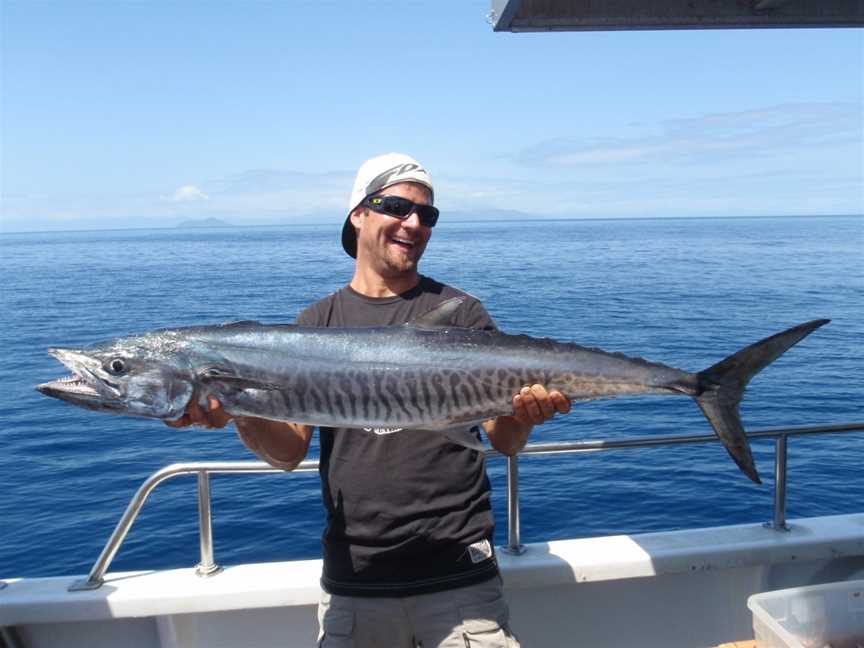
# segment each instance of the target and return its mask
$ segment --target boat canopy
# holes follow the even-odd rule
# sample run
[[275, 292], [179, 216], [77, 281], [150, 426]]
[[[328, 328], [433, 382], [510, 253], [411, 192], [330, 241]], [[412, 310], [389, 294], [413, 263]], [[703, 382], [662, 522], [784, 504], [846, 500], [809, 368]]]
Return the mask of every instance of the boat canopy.
[[803, 27], [864, 27], [864, 0], [491, 0], [490, 21], [495, 31], [590, 31], [615, 30], [784, 28]]

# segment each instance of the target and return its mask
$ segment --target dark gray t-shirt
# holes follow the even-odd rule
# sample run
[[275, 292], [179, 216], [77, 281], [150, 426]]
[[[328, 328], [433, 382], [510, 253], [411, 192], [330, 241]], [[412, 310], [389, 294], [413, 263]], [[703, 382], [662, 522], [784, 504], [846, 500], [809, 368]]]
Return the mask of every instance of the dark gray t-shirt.
[[[324, 428], [320, 429], [322, 496], [329, 520], [322, 539], [324, 562], [322, 585], [331, 594], [361, 596], [406, 596], [449, 589], [480, 582], [499, 573], [492, 548], [494, 522], [490, 500], [491, 494], [482, 453], [456, 444], [437, 432], [418, 430]], [[494, 323], [478, 299], [423, 276], [417, 288], [395, 297], [378, 299], [363, 296], [348, 286], [305, 309], [296, 320], [298, 325], [338, 327], [400, 325], [413, 320], [447, 299], [461, 295], [465, 299], [453, 317], [452, 325], [470, 328], [493, 329]]]

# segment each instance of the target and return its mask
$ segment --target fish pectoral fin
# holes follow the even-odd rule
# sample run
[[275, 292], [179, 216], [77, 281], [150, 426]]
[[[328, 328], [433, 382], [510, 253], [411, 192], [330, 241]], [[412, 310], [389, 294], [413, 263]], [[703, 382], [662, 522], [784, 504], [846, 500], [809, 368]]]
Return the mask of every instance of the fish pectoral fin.
[[461, 426], [459, 427], [453, 427], [439, 428], [437, 431], [453, 443], [474, 450], [483, 451], [484, 447], [479, 432], [475, 430], [477, 426], [471, 426], [469, 427]]
[[442, 302], [429, 311], [415, 318], [406, 325], [421, 328], [441, 328], [453, 325], [453, 317], [455, 313], [464, 301], [464, 297], [459, 296], [449, 299]]
[[239, 375], [227, 368], [216, 366], [211, 366], [199, 372], [198, 375], [199, 380], [204, 384], [217, 382], [230, 385], [236, 389], [280, 390], [279, 386], [263, 380]]

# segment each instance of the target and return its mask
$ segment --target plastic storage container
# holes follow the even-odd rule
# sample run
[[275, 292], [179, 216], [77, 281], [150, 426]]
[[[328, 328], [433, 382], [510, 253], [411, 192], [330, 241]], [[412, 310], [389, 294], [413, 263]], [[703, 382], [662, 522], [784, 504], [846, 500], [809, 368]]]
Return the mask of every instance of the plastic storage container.
[[753, 595], [748, 598], [747, 604], [753, 615], [753, 624], [757, 648], [864, 648], [864, 579], [766, 592]]

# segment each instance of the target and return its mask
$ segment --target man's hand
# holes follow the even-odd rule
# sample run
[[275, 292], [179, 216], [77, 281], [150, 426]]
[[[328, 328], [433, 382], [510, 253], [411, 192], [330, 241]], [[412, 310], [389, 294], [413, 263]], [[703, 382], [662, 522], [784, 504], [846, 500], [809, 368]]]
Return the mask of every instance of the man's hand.
[[208, 407], [206, 410], [199, 405], [197, 397], [193, 396], [189, 403], [183, 416], [175, 421], [165, 421], [165, 424], [174, 428], [180, 428], [190, 426], [197, 426], [207, 428], [223, 428], [233, 419], [230, 415], [226, 413], [222, 405], [219, 400], [212, 396], [208, 396], [207, 403]]
[[514, 413], [513, 418], [526, 425], [540, 425], [553, 418], [556, 413], [567, 414], [571, 409], [571, 401], [557, 390], [548, 391], [544, 385], [535, 384], [523, 387], [520, 392], [513, 397], [513, 407]]
[[500, 416], [483, 424], [490, 442], [494, 448], [505, 455], [512, 456], [518, 453], [525, 445], [534, 426], [545, 423], [557, 413], [566, 414], [571, 410], [571, 404], [568, 398], [556, 390], [548, 391], [544, 385], [536, 384], [522, 388], [513, 398], [513, 416]]

